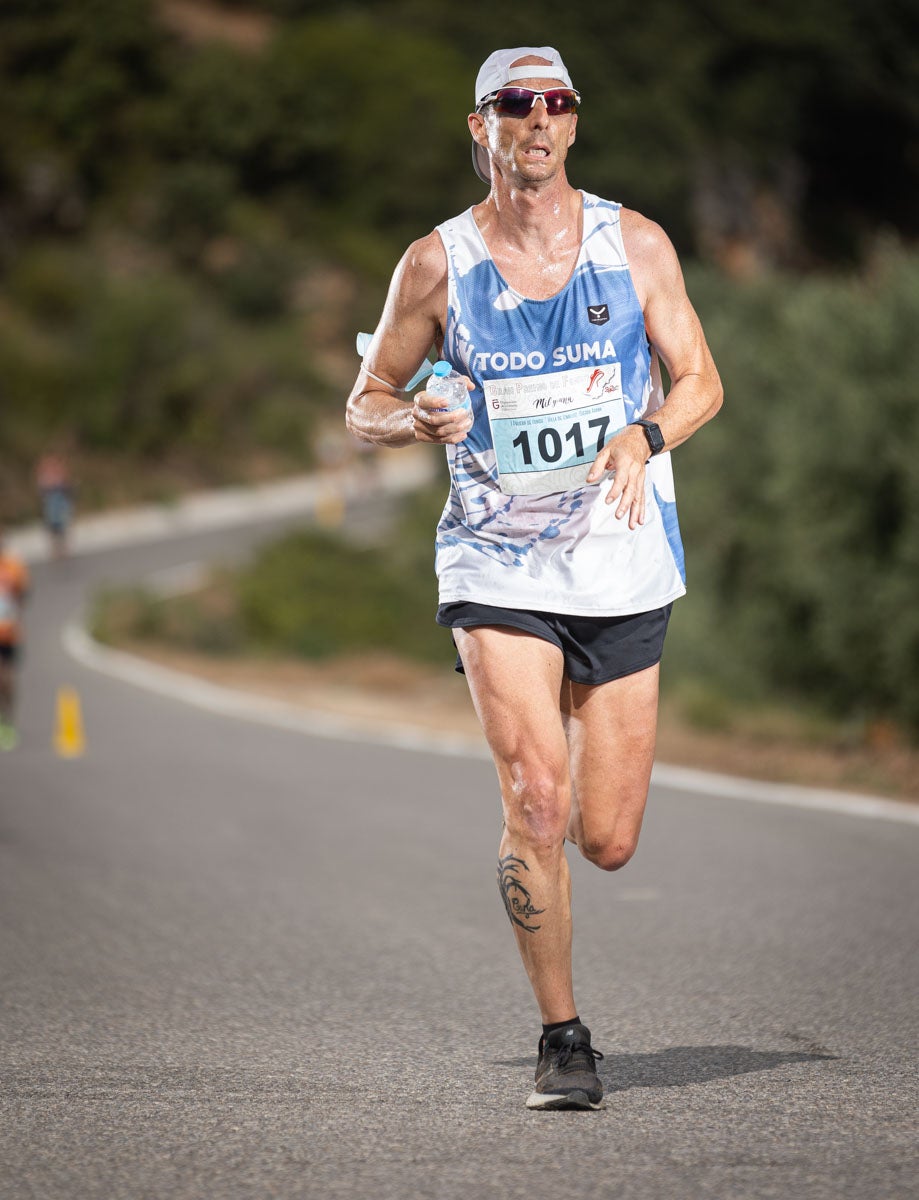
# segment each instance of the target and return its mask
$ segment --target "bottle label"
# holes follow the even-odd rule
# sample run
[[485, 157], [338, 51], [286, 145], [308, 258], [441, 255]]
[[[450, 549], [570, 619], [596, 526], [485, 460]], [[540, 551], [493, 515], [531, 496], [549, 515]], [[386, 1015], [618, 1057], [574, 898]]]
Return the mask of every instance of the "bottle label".
[[429, 394], [436, 395], [444, 401], [439, 411], [452, 411], [464, 408], [467, 409], [471, 408], [471, 403], [468, 391], [463, 384], [463, 395], [455, 394], [448, 394], [446, 395], [436, 392], [429, 388]]
[[606, 443], [627, 423], [621, 381], [621, 364], [617, 362], [595, 367], [586, 366], [555, 373], [482, 381], [496, 458], [501, 492], [512, 495], [546, 495], [584, 485], [591, 463]]

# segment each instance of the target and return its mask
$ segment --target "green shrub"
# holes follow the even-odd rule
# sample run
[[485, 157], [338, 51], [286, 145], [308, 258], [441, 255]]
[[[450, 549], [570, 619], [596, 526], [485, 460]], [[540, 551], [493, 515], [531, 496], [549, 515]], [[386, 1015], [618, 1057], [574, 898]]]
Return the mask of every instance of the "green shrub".
[[700, 589], [691, 610], [674, 614], [674, 670], [691, 662], [724, 682], [736, 694], [784, 694], [814, 701], [846, 716], [886, 715], [919, 729], [919, 508], [919, 416], [914, 381], [919, 375], [919, 343], [912, 334], [919, 319], [919, 257], [893, 247], [879, 253], [870, 271], [859, 277], [771, 277], [746, 285], [727, 285], [708, 275], [690, 280], [725, 387], [725, 407], [716, 421], [674, 454], [691, 589]]
[[91, 298], [93, 290], [99, 285], [98, 272], [88, 254], [73, 247], [52, 242], [36, 242], [15, 261], [7, 280], [8, 295], [13, 303], [21, 307], [28, 317], [52, 330], [72, 325]]
[[208, 240], [223, 232], [227, 226], [236, 183], [231, 171], [224, 164], [206, 161], [180, 163], [165, 172], [161, 181], [156, 226], [158, 236], [182, 262], [197, 262]]
[[219, 289], [230, 311], [242, 318], [250, 320], [265, 320], [279, 316], [287, 307], [287, 295], [294, 275], [288, 251], [282, 247], [248, 245], [243, 247], [238, 260], [219, 275]]
[[263, 550], [238, 580], [239, 611], [248, 637], [260, 649], [318, 659], [338, 654], [367, 652], [382, 648], [417, 660], [449, 661], [450, 637], [435, 624], [436, 588], [432, 567], [433, 523], [423, 532], [405, 535], [414, 518], [407, 516], [395, 534], [378, 547], [356, 546], [333, 535], [310, 530], [296, 533]]
[[235, 600], [223, 574], [217, 572], [208, 585], [196, 593], [165, 597], [143, 588], [105, 589], [95, 598], [89, 624], [94, 637], [107, 644], [142, 642], [161, 643], [175, 648], [217, 656], [239, 652], [244, 644]]

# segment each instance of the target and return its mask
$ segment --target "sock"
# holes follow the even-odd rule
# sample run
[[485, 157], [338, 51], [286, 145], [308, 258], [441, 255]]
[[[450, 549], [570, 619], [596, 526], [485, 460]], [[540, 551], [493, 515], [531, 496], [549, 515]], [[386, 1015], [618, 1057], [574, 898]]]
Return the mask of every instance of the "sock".
[[580, 1024], [580, 1017], [574, 1016], [573, 1018], [558, 1022], [542, 1025], [543, 1038], [555, 1030], [568, 1026], [576, 1024]]

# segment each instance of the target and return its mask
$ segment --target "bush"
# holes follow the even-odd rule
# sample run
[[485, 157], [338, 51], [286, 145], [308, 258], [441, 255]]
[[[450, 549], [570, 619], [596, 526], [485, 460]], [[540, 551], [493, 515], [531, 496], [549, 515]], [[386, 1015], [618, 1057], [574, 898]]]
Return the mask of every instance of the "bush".
[[234, 597], [223, 574], [217, 572], [206, 588], [191, 595], [164, 597], [142, 588], [104, 590], [96, 597], [91, 614], [90, 628], [94, 637], [105, 643], [159, 642], [173, 647], [216, 656], [239, 652], [242, 647], [242, 633]]
[[212, 654], [248, 652], [320, 660], [343, 654], [361, 654], [381, 649], [416, 660], [449, 663], [452, 658], [450, 636], [433, 621], [437, 600], [432, 566], [434, 525], [443, 503], [443, 488], [434, 488], [406, 502], [390, 534], [369, 548], [316, 529], [304, 529], [263, 547], [248, 567], [216, 573], [207, 587], [193, 594], [164, 599], [141, 589], [110, 590], [98, 596], [91, 624], [95, 636], [106, 642], [153, 641]]
[[786, 694], [816, 702], [846, 716], [891, 716], [919, 730], [919, 508], [919, 425], [914, 382], [919, 372], [919, 345], [912, 333], [919, 318], [919, 257], [891, 247], [878, 253], [871, 269], [860, 277], [795, 279], [778, 276], [729, 288], [709, 275], [690, 280], [725, 387], [725, 408], [716, 421], [676, 453], [681, 518], [687, 545], [691, 587], [700, 589], [689, 611], [674, 617], [675, 666], [703, 666], [738, 694]]
[[89, 255], [76, 249], [51, 242], [36, 242], [29, 252], [18, 258], [9, 274], [7, 282], [8, 294], [12, 302], [20, 307], [29, 318], [54, 330], [73, 323], [91, 299], [94, 288], [98, 286], [98, 272]]
[[196, 263], [208, 241], [226, 229], [235, 186], [231, 171], [222, 164], [210, 162], [182, 163], [164, 174], [161, 184], [157, 220], [157, 233], [181, 262]]
[[287, 306], [287, 295], [294, 277], [289, 252], [280, 247], [251, 245], [243, 248], [238, 261], [220, 274], [220, 291], [230, 310], [239, 317], [250, 320], [265, 320], [279, 316]]
[[[23, 480], [30, 477], [36, 455], [52, 436], [65, 436], [75, 449], [116, 460], [139, 480], [166, 457], [186, 461], [200, 483], [238, 479], [261, 454], [262, 469], [293, 470], [309, 465], [317, 416], [332, 400], [331, 386], [321, 380], [303, 349], [302, 324], [294, 317], [253, 322], [229, 314], [226, 293], [235, 290], [232, 304], [252, 318], [265, 318], [285, 301], [290, 262], [280, 262], [270, 235], [259, 233], [258, 245], [267, 245], [264, 275], [261, 264], [247, 278], [249, 242], [241, 243], [242, 259], [233, 278], [184, 278], [167, 267], [148, 268], [143, 275], [118, 276], [87, 252], [47, 241], [20, 255], [0, 296], [0, 440], [9, 452], [8, 467]], [[7, 516], [20, 516], [20, 506], [9, 501], [21, 483], [0, 489], [0, 504]], [[84, 501], [93, 491], [93, 481], [85, 480]]]
[[443, 491], [432, 492], [407, 505], [396, 532], [380, 546], [359, 547], [326, 533], [309, 530], [294, 534], [263, 550], [238, 580], [240, 614], [248, 637], [260, 649], [315, 659], [382, 648], [420, 661], [450, 661], [450, 637], [433, 622], [437, 599], [432, 565], [434, 524], [443, 502]]

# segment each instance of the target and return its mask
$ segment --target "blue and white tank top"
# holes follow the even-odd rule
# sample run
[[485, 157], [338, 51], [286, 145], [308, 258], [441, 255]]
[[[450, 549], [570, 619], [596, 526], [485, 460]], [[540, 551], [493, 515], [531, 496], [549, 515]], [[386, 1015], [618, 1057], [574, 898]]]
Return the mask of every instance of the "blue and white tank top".
[[491, 605], [591, 616], [623, 615], [649, 611], [671, 601], [685, 592], [684, 566], [669, 453], [662, 453], [648, 462], [645, 524], [633, 530], [604, 501], [612, 481], [586, 485], [586, 473], [598, 450], [625, 424], [652, 412], [664, 402], [658, 365], [647, 341], [643, 315], [626, 259], [620, 225], [620, 205], [583, 193], [583, 240], [573, 275], [561, 291], [547, 300], [526, 299], [502, 280], [470, 210], [438, 226], [448, 262], [448, 311], [442, 356], [473, 381], [474, 426], [464, 443], [446, 447], [451, 481], [449, 496], [437, 529], [436, 562], [440, 603], [468, 600]]

